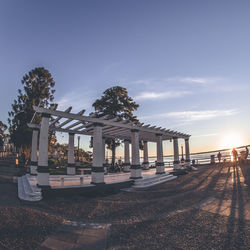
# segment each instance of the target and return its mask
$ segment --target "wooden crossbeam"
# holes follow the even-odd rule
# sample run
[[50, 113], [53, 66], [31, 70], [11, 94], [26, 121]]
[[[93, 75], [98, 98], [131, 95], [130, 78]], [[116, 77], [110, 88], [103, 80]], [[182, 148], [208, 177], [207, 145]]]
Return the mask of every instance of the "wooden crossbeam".
[[[74, 120], [74, 118], [70, 119], [72, 118], [68, 119], [62, 123], [55, 127], [59, 128], [63, 127], [65, 125]], [[81, 111], [76, 114], [81, 116], [85, 111], [85, 109], [81, 110]], [[72, 114], [70, 113], [65, 113], [68, 114]], [[63, 117], [65, 117], [64, 115]]]
[[129, 130], [127, 128], [113, 127], [107, 129], [103, 129], [103, 132], [109, 132], [114, 131], [112, 132], [117, 131], [118, 131], [122, 129], [122, 130], [126, 129], [124, 130]]
[[81, 125], [81, 126], [74, 128], [74, 132], [75, 131], [85, 128], [85, 125]]
[[127, 131], [128, 134], [128, 129], [124, 128], [111, 128], [113, 129], [105, 130], [104, 129], [103, 133], [115, 133], [115, 134], [120, 131]]
[[[63, 117], [58, 116], [55, 120], [50, 123], [50, 126], [52, 126], [58, 122], [59, 120], [63, 118]], [[71, 105], [69, 108], [68, 108], [63, 112], [68, 113], [72, 110], [72, 109]]]
[[110, 115], [105, 115], [101, 117], [98, 118], [102, 120], [103, 120], [107, 119]]
[[65, 128], [65, 129], [69, 129], [74, 127], [78, 125], [84, 123], [82, 121], [78, 121], [76, 122]]
[[[155, 129], [156, 126], [145, 125], [141, 127], [134, 124], [124, 124], [123, 121], [117, 122], [110, 120], [100, 120], [102, 119], [87, 116], [79, 115], [79, 113], [77, 114], [67, 113], [60, 111], [56, 110], [52, 110], [46, 109], [41, 107], [33, 106], [35, 112], [41, 113], [45, 113], [50, 114], [56, 116], [60, 116], [64, 118], [69, 118], [63, 124], [63, 125], [61, 124], [55, 128], [61, 128], [62, 126], [73, 120], [83, 121], [91, 123], [100, 123], [100, 122], [105, 126], [111, 126], [124, 128], [131, 129], [138, 129], [139, 131], [143, 131], [147, 133], [151, 133], [153, 134], [158, 133], [156, 132], [160, 130]], [[184, 136], [177, 136], [174, 131], [169, 131], [167, 132], [163, 132], [165, 136], [170, 136], [168, 137], [176, 136], [182, 138], [188, 138], [189, 136], [185, 134]], [[87, 133], [91, 131], [93, 129], [92, 128], [89, 130], [82, 130], [81, 132]]]

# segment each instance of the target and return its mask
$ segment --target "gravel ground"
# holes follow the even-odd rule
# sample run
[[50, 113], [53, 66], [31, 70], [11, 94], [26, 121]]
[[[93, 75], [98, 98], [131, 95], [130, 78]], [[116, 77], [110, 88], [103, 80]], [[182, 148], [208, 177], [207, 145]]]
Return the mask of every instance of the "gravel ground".
[[[111, 223], [111, 229], [108, 242], [108, 249], [249, 249], [250, 243], [250, 221], [245, 219], [245, 215], [249, 212], [246, 208], [250, 208], [249, 189], [250, 166], [233, 167], [230, 163], [225, 165], [205, 166], [200, 167], [199, 171], [190, 173], [184, 176], [180, 176], [176, 179], [148, 190], [132, 193], [124, 193], [92, 198], [81, 196], [48, 199], [32, 204], [19, 201], [16, 197], [16, 186], [11, 184], [8, 176], [0, 175], [0, 217], [1, 221], [0, 232], [0, 245], [9, 249], [32, 249], [39, 244], [62, 223], [63, 219], [69, 219], [84, 222]], [[227, 200], [232, 201], [230, 215], [226, 216], [205, 211], [199, 207], [211, 197], [220, 201]]]
[[35, 249], [46, 237], [48, 235], [55, 230], [56, 227], [61, 223], [63, 219], [61, 217], [49, 214], [49, 213], [39, 211], [35, 208], [31, 208], [27, 207], [26, 203], [18, 200], [17, 195], [17, 186], [13, 182], [13, 175], [17, 173], [14, 168], [9, 169], [1, 166], [0, 169], [0, 249]]

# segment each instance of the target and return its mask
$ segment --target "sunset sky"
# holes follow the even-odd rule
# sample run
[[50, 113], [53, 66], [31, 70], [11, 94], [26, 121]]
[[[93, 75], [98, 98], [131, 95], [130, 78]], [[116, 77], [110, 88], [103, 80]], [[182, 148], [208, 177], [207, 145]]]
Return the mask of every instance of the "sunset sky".
[[[250, 117], [249, 113], [250, 75], [250, 1], [210, 0], [171, 0], [159, 1], [137, 0], [100, 0], [48, 1], [0, 0], [0, 73], [1, 99], [0, 120], [7, 122], [7, 113], [11, 108], [11, 104], [17, 95], [17, 89], [22, 87], [21, 82], [23, 75], [33, 68], [43, 66], [50, 71], [56, 83], [55, 101], [59, 104], [61, 110], [73, 105], [73, 113], [86, 107], [86, 115], [93, 110], [91, 106], [95, 99], [99, 98], [104, 90], [112, 86], [119, 85], [126, 87], [130, 95], [140, 106], [136, 114], [142, 122], [172, 129], [191, 134], [191, 152], [204, 151], [250, 144]], [[168, 142], [164, 144], [164, 154], [172, 154], [172, 143]], [[85, 136], [81, 141], [81, 147], [88, 149], [89, 139]], [[67, 134], [57, 136], [61, 142], [67, 142]], [[155, 153], [155, 145], [151, 144], [151, 154]]]

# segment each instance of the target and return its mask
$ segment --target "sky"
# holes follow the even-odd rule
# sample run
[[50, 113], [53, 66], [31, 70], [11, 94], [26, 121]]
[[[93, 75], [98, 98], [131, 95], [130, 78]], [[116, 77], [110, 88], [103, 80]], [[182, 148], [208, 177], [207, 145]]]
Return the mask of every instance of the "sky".
[[[67, 0], [45, 0], [41, 1], [17, 0], [0, 0], [0, 100], [1, 104], [0, 119], [6, 123], [12, 102], [17, 96], [17, 89], [22, 87], [21, 78], [33, 68], [43, 66], [50, 71], [56, 83], [55, 101], [59, 104], [59, 109], [63, 110], [73, 105], [73, 112], [86, 108], [86, 114], [93, 111], [92, 104], [107, 88], [118, 85], [127, 88], [129, 94], [140, 106], [135, 113], [142, 122], [172, 129], [192, 135], [190, 139], [190, 152], [198, 152], [250, 144], [250, 118], [249, 114], [250, 72], [250, 1], [246, 0], [167, 0], [163, 1], [147, 0]], [[164, 142], [164, 154], [172, 154], [172, 143]], [[81, 140], [81, 146], [87, 150], [90, 139], [85, 136]], [[58, 134], [59, 142], [67, 142], [68, 138], [66, 134]], [[149, 146], [151, 154], [155, 155], [155, 143]], [[119, 148], [118, 155], [123, 151]], [[180, 140], [180, 145], [185, 144]]]

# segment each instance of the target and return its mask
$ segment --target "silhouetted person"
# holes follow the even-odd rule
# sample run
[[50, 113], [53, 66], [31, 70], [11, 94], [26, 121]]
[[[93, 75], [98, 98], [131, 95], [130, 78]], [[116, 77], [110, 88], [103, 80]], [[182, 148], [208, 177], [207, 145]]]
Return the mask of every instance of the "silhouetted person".
[[121, 166], [122, 164], [121, 156], [118, 161], [118, 165]]
[[236, 162], [237, 162], [238, 153], [235, 149], [234, 147], [232, 151], [233, 157], [233, 161]]
[[249, 152], [248, 147], [246, 146], [245, 159], [246, 160], [247, 160]]
[[222, 156], [220, 152], [217, 154], [217, 157], [219, 161], [219, 164], [221, 162], [221, 158]]
[[192, 165], [195, 166], [195, 159], [192, 160]]

